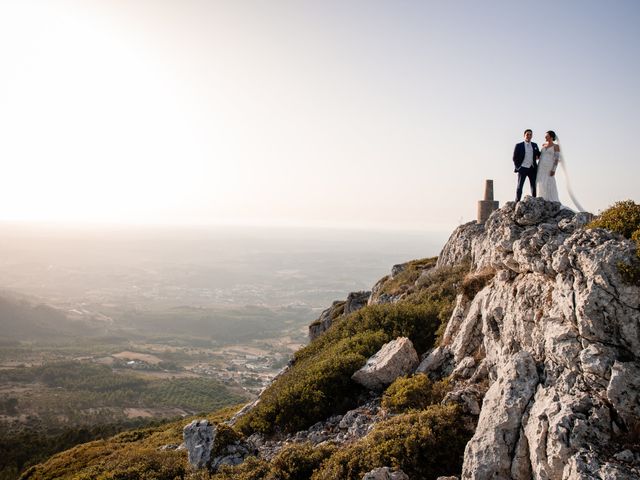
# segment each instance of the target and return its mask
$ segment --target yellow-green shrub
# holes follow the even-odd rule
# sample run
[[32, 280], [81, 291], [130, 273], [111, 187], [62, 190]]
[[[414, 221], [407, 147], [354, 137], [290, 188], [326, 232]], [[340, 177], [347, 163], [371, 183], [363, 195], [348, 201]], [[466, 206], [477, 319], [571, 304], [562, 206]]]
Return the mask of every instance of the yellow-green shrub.
[[381, 286], [380, 293], [391, 295], [397, 295], [403, 293], [412, 289], [416, 281], [420, 276], [424, 270], [430, 269], [434, 267], [437, 261], [437, 257], [409, 261], [404, 270], [392, 278], [388, 276], [386, 281]]
[[410, 377], [400, 377], [389, 386], [384, 393], [382, 399], [382, 406], [386, 409], [393, 413], [398, 413], [413, 409], [423, 409], [431, 405], [436, 404], [441, 402], [449, 389], [449, 384], [447, 380], [432, 382], [426, 374], [417, 374]]
[[[117, 435], [109, 439], [86, 443], [55, 455], [43, 463], [32, 467], [23, 473], [20, 480], [57, 480], [61, 479], [78, 480], [144, 479], [171, 480], [182, 477], [188, 473], [186, 451], [160, 451], [161, 447], [170, 443], [179, 444], [182, 440], [182, 429], [194, 418], [187, 418], [165, 425], [152, 428], [135, 430]], [[213, 423], [218, 423], [229, 418], [240, 407], [236, 406], [218, 411], [206, 416]], [[223, 427], [222, 440], [227, 441], [237, 433], [230, 432]]]
[[588, 228], [603, 228], [620, 234], [630, 239], [636, 231], [640, 229], [640, 205], [631, 200], [617, 202], [599, 214], [593, 221], [588, 224]]
[[637, 258], [629, 264], [621, 262], [617, 265], [619, 271], [624, 281], [631, 284], [640, 285], [640, 205], [631, 200], [616, 202], [616, 203], [604, 211], [594, 220], [588, 224], [588, 228], [603, 228], [620, 234], [629, 239], [633, 240], [637, 246], [636, 254]]
[[451, 405], [447, 406], [434, 405], [423, 411], [404, 414], [378, 424], [371, 433], [351, 446], [341, 449], [324, 462], [311, 478], [315, 480], [360, 480], [364, 474], [374, 468], [386, 466], [402, 469], [410, 478], [434, 478], [447, 475], [455, 475], [460, 473], [465, 445], [473, 434], [473, 426], [468, 418], [463, 416], [459, 407]]

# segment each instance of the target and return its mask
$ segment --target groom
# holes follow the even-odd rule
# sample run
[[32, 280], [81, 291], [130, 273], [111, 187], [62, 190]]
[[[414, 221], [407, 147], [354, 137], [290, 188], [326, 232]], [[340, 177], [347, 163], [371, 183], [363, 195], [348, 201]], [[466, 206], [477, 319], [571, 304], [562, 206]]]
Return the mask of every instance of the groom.
[[532, 134], [532, 130], [528, 129], [524, 131], [524, 141], [515, 145], [513, 160], [515, 167], [515, 172], [518, 173], [518, 180], [516, 194], [516, 202], [520, 201], [522, 194], [523, 186], [526, 178], [529, 178], [532, 196], [536, 198], [536, 186], [537, 160], [540, 156], [540, 152], [536, 143], [531, 142]]

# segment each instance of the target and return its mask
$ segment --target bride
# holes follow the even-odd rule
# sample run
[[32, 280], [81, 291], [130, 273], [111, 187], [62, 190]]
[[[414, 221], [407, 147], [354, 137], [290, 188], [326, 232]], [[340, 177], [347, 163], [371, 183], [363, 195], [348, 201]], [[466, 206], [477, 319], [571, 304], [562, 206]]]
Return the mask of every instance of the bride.
[[546, 142], [541, 150], [537, 173], [537, 196], [541, 197], [548, 201], [553, 201], [560, 202], [557, 189], [555, 173], [560, 160], [560, 149], [559, 145], [554, 143], [557, 137], [554, 131], [547, 131], [545, 135]]

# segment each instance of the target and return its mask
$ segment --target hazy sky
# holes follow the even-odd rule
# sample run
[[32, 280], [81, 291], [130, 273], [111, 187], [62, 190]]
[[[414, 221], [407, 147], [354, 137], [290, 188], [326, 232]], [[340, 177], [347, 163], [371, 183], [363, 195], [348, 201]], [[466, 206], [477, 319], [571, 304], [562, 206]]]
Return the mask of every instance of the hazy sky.
[[[485, 178], [494, 178], [497, 199], [504, 202], [513, 198], [516, 184], [510, 156], [525, 127], [534, 129], [534, 140], [542, 144], [545, 129], [554, 129], [560, 136], [575, 192], [584, 207], [595, 212], [620, 199], [640, 200], [640, 151], [637, 140], [640, 110], [640, 1], [417, 1], [68, 0], [0, 0], [0, 220], [165, 223], [238, 223], [371, 226], [387, 228], [445, 229], [474, 218]], [[570, 203], [560, 175], [560, 199]]]

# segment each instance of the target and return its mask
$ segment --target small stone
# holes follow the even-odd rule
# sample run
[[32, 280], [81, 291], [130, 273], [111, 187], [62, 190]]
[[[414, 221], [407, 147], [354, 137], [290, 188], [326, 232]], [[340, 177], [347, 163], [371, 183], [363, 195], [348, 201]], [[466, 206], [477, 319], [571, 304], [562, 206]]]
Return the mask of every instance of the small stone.
[[632, 451], [627, 449], [615, 454], [614, 457], [617, 460], [626, 463], [633, 463], [635, 459], [635, 457]]

